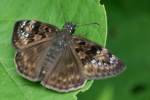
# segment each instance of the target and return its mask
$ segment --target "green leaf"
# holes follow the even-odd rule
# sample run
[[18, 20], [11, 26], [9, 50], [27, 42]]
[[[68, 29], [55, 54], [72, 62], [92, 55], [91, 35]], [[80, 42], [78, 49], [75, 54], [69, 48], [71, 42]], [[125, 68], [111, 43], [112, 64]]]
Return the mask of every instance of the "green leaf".
[[[70, 21], [74, 23], [78, 23], [76, 24], [80, 26], [76, 29], [76, 34], [92, 40], [102, 45], [105, 45], [106, 39], [106, 16], [104, 6], [99, 4], [99, 1], [93, 0], [47, 0], [43, 1], [39, 0], [29, 0], [28, 2], [25, 0], [1, 0], [0, 7], [0, 15], [1, 13], [0, 20], [0, 55], [0, 98], [3, 100], [54, 100], [52, 99], [59, 100], [75, 100], [77, 99], [76, 95], [80, 92], [83, 92], [89, 89], [93, 82], [94, 81], [88, 81], [86, 85], [81, 89], [73, 92], [65, 93], [60, 93], [50, 90], [46, 89], [43, 87], [38, 83], [31, 82], [27, 80], [24, 79], [18, 75], [15, 68], [14, 59], [15, 51], [13, 47], [12, 46], [11, 41], [13, 26], [16, 21], [22, 19], [34, 19], [42, 21], [48, 23], [53, 24], [61, 28], [66, 21]], [[91, 25], [83, 25], [85, 24], [93, 23], [96, 22], [100, 24], [100, 26], [92, 24]]]

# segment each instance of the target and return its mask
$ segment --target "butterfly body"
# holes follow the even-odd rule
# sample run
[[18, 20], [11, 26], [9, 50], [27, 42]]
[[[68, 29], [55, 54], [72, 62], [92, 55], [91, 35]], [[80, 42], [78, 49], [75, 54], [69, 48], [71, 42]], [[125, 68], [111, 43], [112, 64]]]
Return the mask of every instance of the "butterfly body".
[[48, 24], [33, 20], [22, 20], [17, 22], [16, 23], [14, 29], [13, 35], [12, 42], [17, 51], [16, 52], [15, 60], [18, 73], [25, 78], [31, 81], [40, 81], [43, 86], [49, 89], [55, 90], [59, 92], [67, 92], [79, 89], [79, 88], [83, 87], [87, 80], [96, 79], [101, 79], [109, 77], [115, 76], [122, 72], [125, 68], [123, 64], [117, 57], [112, 54], [105, 48], [95, 43], [83, 38], [72, 35], [75, 31], [76, 25], [71, 23], [66, 23], [61, 30], [56, 27], [56, 26]]

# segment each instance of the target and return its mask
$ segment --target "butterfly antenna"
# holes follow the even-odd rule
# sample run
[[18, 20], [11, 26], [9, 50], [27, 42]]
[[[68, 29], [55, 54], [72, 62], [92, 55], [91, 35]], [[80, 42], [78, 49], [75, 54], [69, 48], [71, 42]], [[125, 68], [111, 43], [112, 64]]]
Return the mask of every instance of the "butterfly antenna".
[[94, 23], [81, 24], [77, 24], [77, 27], [86, 26], [93, 25], [100, 26], [100, 24], [96, 22], [92, 22]]

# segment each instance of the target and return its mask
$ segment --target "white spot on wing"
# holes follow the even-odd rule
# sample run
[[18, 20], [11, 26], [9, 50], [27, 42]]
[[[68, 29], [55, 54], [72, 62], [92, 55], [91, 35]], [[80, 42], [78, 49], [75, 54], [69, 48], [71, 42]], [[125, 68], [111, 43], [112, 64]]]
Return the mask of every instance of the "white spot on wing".
[[20, 38], [23, 39], [29, 37], [29, 33], [25, 32], [23, 32], [19, 34]]
[[98, 49], [97, 53], [100, 54], [100, 51]]
[[99, 61], [98, 64], [100, 66], [103, 64]]
[[93, 64], [97, 63], [96, 62], [96, 60], [94, 59], [90, 62]]

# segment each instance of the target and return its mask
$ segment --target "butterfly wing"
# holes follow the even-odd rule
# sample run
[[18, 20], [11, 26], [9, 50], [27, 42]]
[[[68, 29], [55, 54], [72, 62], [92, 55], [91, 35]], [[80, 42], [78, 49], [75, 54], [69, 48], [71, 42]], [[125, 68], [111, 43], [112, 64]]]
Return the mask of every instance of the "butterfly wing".
[[37, 45], [35, 45], [32, 47], [18, 51], [17, 52], [15, 57], [16, 67], [19, 74], [25, 78], [28, 79], [32, 81], [38, 81], [42, 78], [40, 77], [39, 77], [41, 73], [42, 69], [42, 65], [43, 63], [42, 61], [44, 60], [44, 56], [47, 50], [45, 47], [46, 47], [50, 44], [47, 42], [43, 42], [45, 43], [41, 43]]
[[77, 54], [83, 65], [83, 71], [85, 76], [89, 79], [100, 79], [114, 76], [122, 72], [124, 69], [125, 68], [123, 63], [115, 56], [108, 51], [107, 49], [88, 40], [81, 38], [82, 37], [73, 36], [72, 39], [73, 43], [74, 41], [74, 46], [73, 46]]
[[55, 90], [59, 92], [67, 92], [81, 88], [84, 84], [86, 82], [84, 77], [83, 76], [81, 71], [82, 71], [80, 62], [78, 60], [69, 46], [68, 46], [63, 49], [62, 54], [57, 62], [53, 68], [51, 72], [50, 70], [49, 73], [47, 73], [41, 83], [43, 86], [48, 88], [51, 89]]
[[17, 51], [15, 59], [17, 67], [17, 70], [23, 77], [32, 81], [41, 81], [47, 72], [51, 72], [56, 62], [60, 56], [61, 55], [61, 51], [62, 49], [60, 44], [59, 46], [59, 38], [54, 38], [56, 39], [51, 40], [36, 44], [33, 46], [26, 48]]
[[12, 42], [15, 48], [20, 49], [28, 48], [29, 47], [39, 43], [53, 39], [58, 30], [58, 28], [52, 25], [48, 24], [33, 20], [20, 20], [22, 21], [17, 21], [14, 27]]
[[41, 75], [45, 67], [43, 69], [43, 58], [44, 60], [46, 56], [45, 56], [49, 46], [51, 45], [55, 38], [58, 28], [52, 25], [48, 24], [33, 20], [20, 20], [22, 21], [17, 21], [14, 27], [13, 35], [12, 40], [13, 45], [17, 50], [15, 60], [17, 68], [17, 71], [24, 77], [32, 81], [39, 81], [43, 75]]

